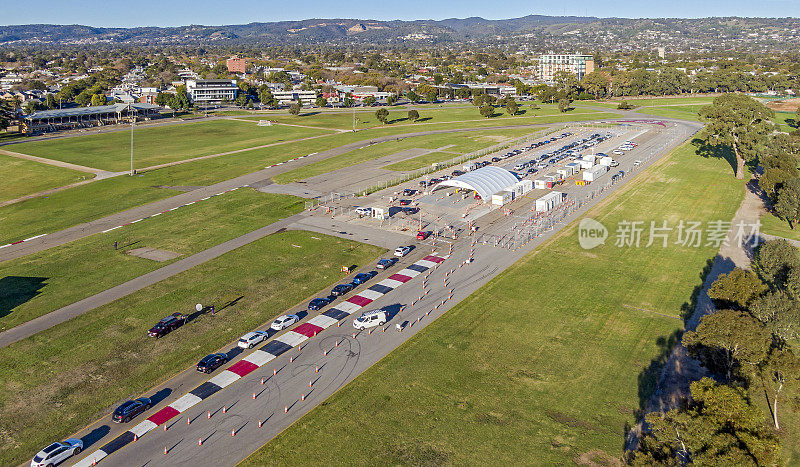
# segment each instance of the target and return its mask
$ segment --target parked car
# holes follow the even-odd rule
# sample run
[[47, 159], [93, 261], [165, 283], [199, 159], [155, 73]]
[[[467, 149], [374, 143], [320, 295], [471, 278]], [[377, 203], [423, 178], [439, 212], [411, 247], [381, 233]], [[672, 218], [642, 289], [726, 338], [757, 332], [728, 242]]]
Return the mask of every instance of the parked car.
[[55, 442], [38, 452], [33, 458], [31, 462], [31, 467], [39, 467], [52, 466], [60, 463], [71, 457], [80, 453], [83, 448], [83, 441], [75, 438], [71, 438], [61, 442]]
[[364, 283], [368, 281], [377, 275], [377, 271], [368, 271], [370, 272], [356, 274], [353, 279], [352, 284], [357, 286]]
[[410, 200], [406, 199], [403, 199], [399, 200], [399, 205], [402, 206], [406, 206], [410, 205]]
[[394, 255], [397, 257], [403, 257], [407, 255], [412, 250], [411, 246], [400, 246], [394, 251]]
[[492, 157], [491, 161], [497, 163], [495, 162], [500, 162], [501, 159], [498, 157]]
[[298, 322], [300, 318], [296, 315], [292, 314], [288, 314], [277, 317], [273, 322], [270, 327], [272, 329], [278, 331], [282, 330]]
[[372, 212], [372, 208], [368, 207], [357, 207], [355, 210], [358, 215], [361, 216], [370, 216]]
[[455, 170], [451, 172], [451, 175], [454, 177], [459, 176], [464, 174], [464, 172], [460, 170]]
[[387, 317], [385, 312], [381, 310], [372, 311], [363, 313], [358, 317], [354, 319], [353, 324], [354, 328], [357, 329], [363, 330], [370, 327], [381, 326], [387, 322]]
[[349, 292], [353, 289], [353, 285], [350, 283], [342, 283], [344, 284], [339, 284], [334, 287], [331, 291], [331, 295], [335, 297], [339, 296], [344, 295]]
[[161, 320], [149, 330], [148, 335], [151, 337], [159, 338], [185, 324], [186, 318], [182, 313], [174, 313], [173, 314]]
[[116, 408], [112, 415], [112, 421], [119, 423], [126, 423], [147, 410], [152, 406], [151, 400], [147, 398], [139, 398], [135, 400], [128, 400]]
[[641, 165], [642, 161], [638, 160], [635, 160], [633, 164], [634, 167]]
[[423, 240], [427, 239], [430, 234], [430, 232], [426, 231], [419, 231], [416, 236], [417, 240]]
[[257, 344], [265, 340], [268, 336], [267, 332], [261, 331], [254, 331], [246, 334], [241, 337], [238, 342], [238, 347], [244, 349], [248, 349], [253, 347]]
[[403, 190], [402, 194], [405, 196], [411, 196], [415, 194], [417, 190], [407, 188]]
[[330, 299], [326, 297], [322, 297], [320, 298], [316, 298], [311, 300], [308, 305], [308, 309], [311, 310], [318, 310], [330, 303]]
[[203, 358], [197, 365], [197, 371], [205, 373], [211, 373], [218, 368], [227, 362], [228, 358], [226, 354], [220, 353], [216, 353], [214, 354], [210, 354]]
[[397, 262], [397, 258], [384, 258], [380, 260], [379, 260], [376, 266], [379, 269], [386, 269], [390, 267], [396, 263]]

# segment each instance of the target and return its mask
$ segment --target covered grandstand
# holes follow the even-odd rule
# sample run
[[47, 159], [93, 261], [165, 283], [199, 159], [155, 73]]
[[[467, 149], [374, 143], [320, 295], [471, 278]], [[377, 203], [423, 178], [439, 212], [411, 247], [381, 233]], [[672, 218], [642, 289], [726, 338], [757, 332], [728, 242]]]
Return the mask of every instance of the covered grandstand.
[[516, 176], [507, 170], [499, 167], [491, 166], [487, 166], [469, 172], [454, 178], [440, 182], [431, 190], [432, 192], [446, 187], [453, 187], [475, 191], [481, 198], [485, 202], [489, 202], [492, 195], [511, 188], [519, 181]]
[[159, 115], [160, 107], [156, 105], [144, 103], [134, 103], [132, 104], [119, 104], [38, 111], [22, 117], [22, 131], [27, 134], [63, 130], [83, 128], [130, 122], [132, 118], [148, 120]]

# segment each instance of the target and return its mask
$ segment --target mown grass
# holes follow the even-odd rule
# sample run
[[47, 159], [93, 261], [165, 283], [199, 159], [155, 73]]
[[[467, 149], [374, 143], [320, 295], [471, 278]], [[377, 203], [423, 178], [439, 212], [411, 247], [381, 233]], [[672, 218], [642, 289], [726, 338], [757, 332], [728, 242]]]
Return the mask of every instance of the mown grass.
[[68, 169], [17, 158], [0, 154], [0, 173], [7, 174], [0, 188], [0, 201], [7, 201], [31, 194], [85, 180], [93, 177], [93, 175]]
[[[134, 167], [140, 168], [190, 158], [273, 143], [283, 142], [314, 135], [327, 134], [325, 130], [291, 127], [260, 127], [253, 123], [231, 120], [205, 121], [140, 128], [134, 132]], [[17, 152], [112, 171], [123, 171], [130, 168], [130, 134], [127, 130], [108, 133], [17, 144], [8, 149]]]
[[[194, 364], [203, 356], [231, 342], [244, 333], [270, 320], [312, 293], [342, 278], [341, 264], [365, 264], [384, 251], [380, 248], [308, 232], [289, 231], [272, 235], [53, 328], [0, 350], [3, 364], [0, 368], [0, 431], [3, 441], [0, 445], [0, 465], [17, 465], [54, 440], [64, 438], [106, 412], [122, 399], [147, 391], [156, 383], [172, 376]], [[197, 302], [217, 305], [217, 316], [201, 316], [161, 340], [147, 338], [146, 331], [159, 319], [173, 312], [190, 312]], [[234, 300], [236, 305], [224, 308], [225, 304]]]
[[789, 223], [768, 212], [762, 216], [760, 220], [761, 224], [761, 228], [760, 229], [762, 233], [773, 235], [786, 238], [800, 241], [800, 227], [796, 226], [793, 230], [789, 224]]
[[[10, 328], [164, 266], [173, 261], [159, 262], [128, 255], [129, 250], [145, 247], [168, 250], [186, 257], [301, 211], [303, 207], [303, 200], [296, 197], [262, 193], [246, 188], [219, 196], [104, 234], [90, 236], [64, 245], [0, 264], [0, 280], [4, 285], [0, 290], [0, 330]], [[113, 249], [115, 240], [118, 244], [118, 251]]]
[[452, 154], [443, 153], [438, 155], [440, 161], [450, 159], [458, 155], [494, 145], [513, 138], [534, 132], [532, 128], [517, 128], [519, 129], [491, 130], [477, 132], [437, 134], [410, 138], [403, 138], [398, 141], [388, 141], [348, 152], [343, 154], [325, 159], [275, 176], [273, 180], [278, 183], [288, 183], [327, 173], [336, 170], [352, 166], [381, 157], [385, 157], [403, 150], [414, 148], [435, 149], [451, 145], [445, 150]]
[[714, 247], [645, 246], [617, 248], [614, 244], [616, 225], [621, 220], [668, 221], [673, 227], [679, 219], [706, 220], [731, 219], [743, 196], [743, 184], [732, 177], [726, 161], [697, 157], [690, 146], [685, 146], [631, 181], [622, 190], [588, 214], [608, 227], [611, 235], [605, 244], [587, 252], [579, 247], [574, 223], [555, 239], [531, 253], [419, 333], [248, 458], [242, 465], [343, 464], [451, 464], [496, 465], [525, 463], [546, 465], [597, 462], [621, 457], [626, 425], [631, 425], [650, 394], [675, 334], [682, 329], [681, 316], [702, 281], [701, 272], [716, 252]]
[[797, 120], [797, 114], [793, 112], [775, 111], [775, 117], [772, 121], [780, 126], [781, 131], [787, 132], [791, 132], [797, 129], [800, 125], [800, 121]]
[[707, 104], [693, 104], [695, 105], [665, 106], [650, 106], [637, 109], [638, 114], [639, 113], [666, 118], [673, 118], [692, 121], [700, 121], [698, 114], [699, 110]]
[[[489, 119], [481, 122], [436, 124], [423, 127], [391, 126], [360, 131], [335, 134], [314, 139], [247, 151], [188, 163], [146, 172], [135, 177], [121, 176], [95, 182], [54, 194], [46, 198], [38, 198], [0, 208], [0, 222], [4, 227], [0, 232], [0, 245], [32, 236], [51, 232], [174, 195], [175, 191], [157, 188], [155, 186], [208, 185], [261, 169], [267, 165], [346, 144], [386, 135], [395, 135], [424, 130], [448, 130], [464, 128], [489, 128], [512, 124], [531, 124], [520, 120], [513, 121]], [[540, 124], [610, 118], [618, 114], [597, 112], [589, 114], [568, 114], [540, 118], [535, 123]]]

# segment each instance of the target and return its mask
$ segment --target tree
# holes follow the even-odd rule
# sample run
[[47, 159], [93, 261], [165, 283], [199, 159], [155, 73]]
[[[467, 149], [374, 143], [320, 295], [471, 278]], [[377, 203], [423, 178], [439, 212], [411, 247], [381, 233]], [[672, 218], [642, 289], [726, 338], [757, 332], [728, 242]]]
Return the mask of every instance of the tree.
[[519, 106], [518, 105], [513, 99], [510, 99], [506, 101], [506, 110], [509, 115], [515, 116], [519, 110]]
[[365, 98], [364, 96], [363, 102], [365, 106], [374, 106], [377, 101], [375, 97], [373, 96], [366, 96]]
[[328, 101], [321, 95], [316, 98], [315, 103], [316, 106], [322, 108], [326, 107], [328, 105]]
[[387, 97], [387, 105], [389, 106], [393, 106], [397, 101], [397, 96], [393, 94]]
[[634, 105], [632, 105], [626, 101], [624, 100], [623, 100], [618, 104], [617, 109], [624, 110], [629, 110], [634, 108]]
[[487, 118], [491, 117], [494, 113], [494, 108], [492, 105], [486, 104], [480, 107], [479, 111], [481, 115]]
[[406, 97], [412, 102], [418, 102], [421, 98], [417, 93], [412, 90], [408, 92]]
[[90, 104], [93, 106], [101, 106], [106, 104], [106, 99], [105, 95], [101, 94], [93, 94], [91, 98]]
[[763, 363], [759, 367], [761, 379], [766, 393], [769, 387], [772, 391], [772, 402], [770, 407], [772, 414], [774, 426], [776, 430], [780, 429], [778, 413], [778, 401], [781, 393], [786, 385], [796, 384], [800, 379], [800, 361], [787, 346], [781, 349], [774, 349]]
[[764, 324], [769, 331], [776, 337], [779, 342], [783, 342], [800, 337], [800, 305], [794, 300], [784, 291], [780, 290], [776, 290], [763, 295], [754, 300], [750, 308], [750, 313], [757, 319]]
[[565, 98], [561, 98], [558, 102], [558, 107], [559, 111], [563, 113], [569, 110], [570, 104], [570, 103], [569, 99]]
[[777, 192], [776, 201], [774, 206], [774, 210], [777, 216], [789, 223], [792, 230], [800, 219], [800, 179], [795, 178], [791, 178], [783, 181]]
[[301, 110], [301, 106], [298, 102], [294, 102], [290, 105], [289, 112], [290, 114], [295, 116], [299, 115], [299, 114]]
[[426, 100], [429, 102], [435, 102], [438, 98], [438, 92], [434, 91], [428, 91], [425, 95]]
[[241, 92], [239, 92], [235, 100], [236, 105], [242, 108], [246, 106], [249, 101], [249, 96], [247, 93]]
[[56, 101], [55, 97], [52, 93], [48, 93], [46, 96], [45, 101], [45, 107], [48, 109], [55, 109], [58, 105]]
[[383, 108], [379, 108], [376, 112], [376, 117], [382, 124], [386, 124], [388, 120], [388, 117], [389, 113], [387, 109], [382, 107]]
[[408, 119], [412, 122], [416, 122], [420, 117], [418, 111], [414, 109], [412, 109], [408, 111], [407, 115]]
[[767, 290], [767, 286], [762, 281], [755, 273], [749, 270], [745, 270], [737, 267], [728, 274], [721, 274], [714, 282], [708, 290], [708, 295], [715, 303], [720, 308], [725, 307], [737, 309], [747, 309], [752, 301]]
[[473, 105], [479, 108], [481, 107], [486, 103], [486, 99], [487, 95], [485, 94], [478, 94], [473, 97], [472, 102]]
[[758, 273], [760, 277], [774, 288], [784, 288], [789, 271], [800, 266], [800, 261], [797, 254], [797, 249], [785, 240], [781, 239], [767, 241], [763, 243], [756, 249], [753, 260], [752, 265], [753, 270]]
[[351, 97], [345, 97], [343, 100], [343, 105], [348, 108], [353, 107], [355, 104], [355, 100]]
[[736, 159], [736, 178], [744, 179], [745, 162], [757, 160], [759, 147], [765, 136], [772, 132], [775, 127], [771, 120], [774, 116], [774, 112], [762, 104], [746, 96], [738, 94], [725, 94], [714, 98], [713, 103], [702, 108], [699, 113], [700, 117], [707, 121], [706, 133], [710, 143], [725, 145], [731, 149]]
[[580, 86], [597, 99], [597, 98], [604, 97], [611, 85], [611, 81], [610, 77], [606, 72], [594, 71], [593, 72], [586, 74], [580, 82]]
[[651, 431], [644, 436], [639, 450], [634, 455], [632, 463], [638, 465], [772, 465], [779, 461], [779, 439], [765, 427], [761, 410], [750, 402], [745, 391], [741, 388], [719, 384], [708, 377], [690, 384], [691, 400], [686, 406], [674, 409], [665, 413], [655, 412], [646, 415], [645, 419]]
[[575, 93], [578, 89], [579, 83], [575, 74], [562, 70], [556, 72], [553, 76], [553, 82], [554, 82], [556, 91], [560, 91], [568, 96]]
[[258, 97], [260, 102], [264, 105], [271, 107], [275, 107], [278, 103], [271, 92], [268, 86], [263, 85], [258, 88]]
[[695, 331], [689, 331], [685, 333], [682, 339], [683, 344], [692, 355], [700, 359], [706, 367], [715, 372], [723, 372], [726, 376], [726, 381], [731, 382], [737, 367], [748, 369], [760, 364], [766, 356], [772, 342], [771, 334], [766, 330], [762, 324], [745, 311], [728, 309], [722, 309], [711, 314], [705, 315], [701, 320]]

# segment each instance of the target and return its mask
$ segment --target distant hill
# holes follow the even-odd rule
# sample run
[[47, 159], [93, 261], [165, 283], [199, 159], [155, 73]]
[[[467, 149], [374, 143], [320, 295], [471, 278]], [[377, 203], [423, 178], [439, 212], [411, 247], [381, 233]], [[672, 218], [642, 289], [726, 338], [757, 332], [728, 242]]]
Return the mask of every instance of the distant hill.
[[108, 28], [75, 25], [55, 25], [41, 24], [0, 26], [0, 44], [13, 45], [53, 44], [84, 44], [195, 45], [219, 43], [260, 44], [368, 44], [385, 45], [414, 44], [420, 46], [449, 42], [484, 43], [536, 40], [538, 47], [559, 46], [604, 46], [622, 50], [629, 46], [638, 47], [663, 44], [674, 47], [679, 43], [691, 48], [794, 48], [800, 41], [800, 20], [793, 18], [775, 18], [636, 19], [530, 15], [519, 18], [492, 20], [475, 17], [459, 19], [403, 21], [387, 21], [352, 19], [317, 19], [216, 26], [194, 25], [171, 27]]

